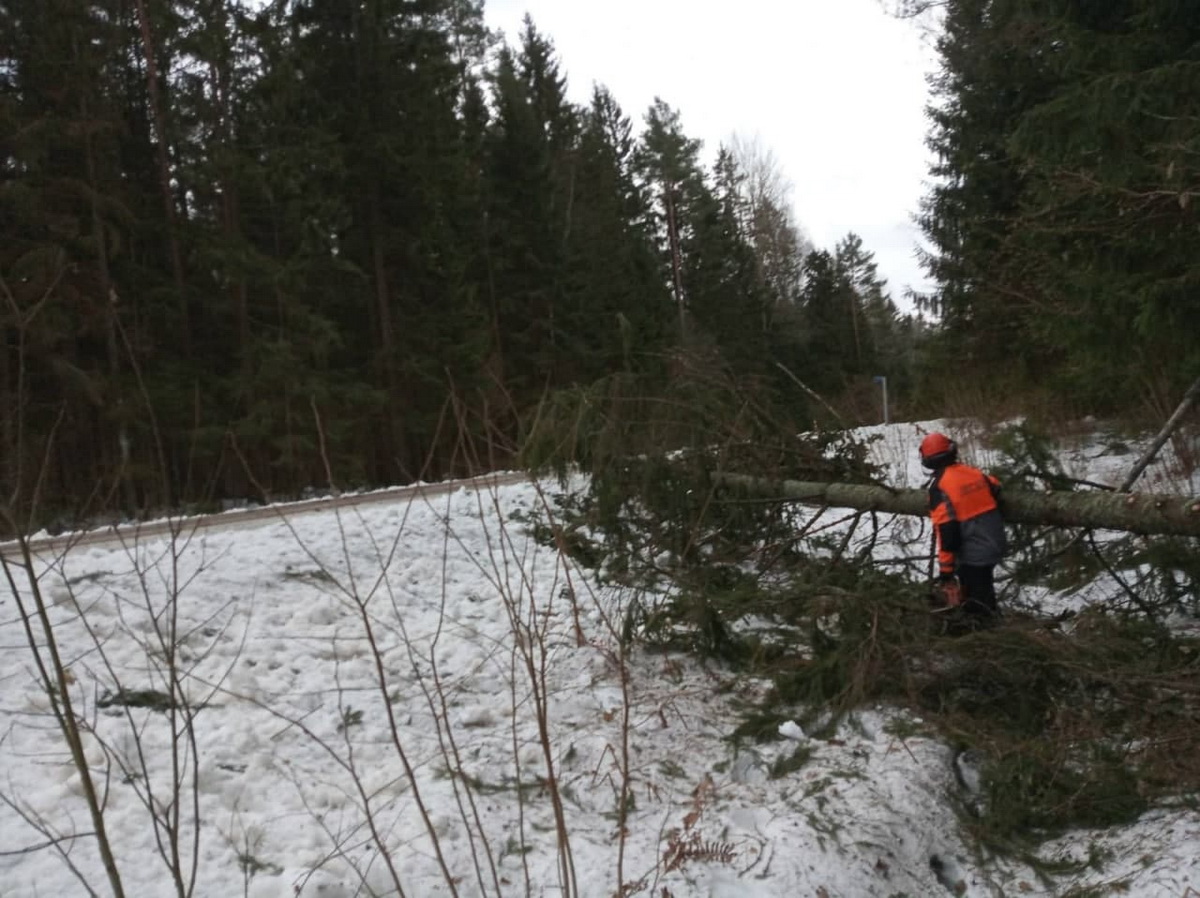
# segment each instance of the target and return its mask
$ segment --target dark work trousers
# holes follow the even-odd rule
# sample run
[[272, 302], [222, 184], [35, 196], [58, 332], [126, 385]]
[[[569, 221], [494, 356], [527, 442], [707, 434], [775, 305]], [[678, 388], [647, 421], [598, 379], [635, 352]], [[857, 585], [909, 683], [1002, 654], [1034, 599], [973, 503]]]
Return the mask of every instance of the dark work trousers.
[[997, 601], [994, 583], [994, 566], [972, 566], [959, 564], [956, 571], [964, 596], [964, 611], [972, 615], [990, 616], [997, 614]]

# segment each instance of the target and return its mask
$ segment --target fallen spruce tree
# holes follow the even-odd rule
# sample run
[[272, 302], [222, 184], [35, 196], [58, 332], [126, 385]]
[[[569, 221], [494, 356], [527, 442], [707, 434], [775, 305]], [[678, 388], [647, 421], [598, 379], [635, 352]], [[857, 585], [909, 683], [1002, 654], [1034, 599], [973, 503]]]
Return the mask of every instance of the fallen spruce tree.
[[[1200, 498], [1115, 492], [1037, 492], [1004, 490], [1001, 496], [1001, 507], [1007, 522], [1081, 528], [1115, 530], [1147, 535], [1200, 536]], [[880, 485], [767, 479], [735, 473], [716, 472], [710, 476], [717, 488], [750, 496], [811, 505], [920, 516], [928, 514], [928, 495], [924, 489], [893, 489]]]

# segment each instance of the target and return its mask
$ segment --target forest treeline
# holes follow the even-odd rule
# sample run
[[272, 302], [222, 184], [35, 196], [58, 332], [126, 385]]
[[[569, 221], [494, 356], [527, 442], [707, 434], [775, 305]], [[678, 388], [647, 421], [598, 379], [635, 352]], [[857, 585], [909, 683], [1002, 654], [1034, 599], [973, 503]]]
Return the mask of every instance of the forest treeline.
[[312, 485], [372, 486], [464, 473], [467, 441], [492, 465], [510, 464], [546, 396], [623, 375], [648, 392], [697, 363], [761, 390], [804, 421], [821, 401], [877, 416], [875, 375], [887, 376], [895, 399], [945, 401], [967, 377], [1011, 391], [1050, 384], [1070, 395], [1074, 408], [1107, 410], [1149, 396], [1165, 402], [1195, 372], [1200, 343], [1194, 191], [1199, 190], [1197, 16], [1186, 3], [944, 2], [930, 137], [936, 175], [921, 216], [937, 290], [921, 300], [929, 316], [901, 315], [858, 236], [818, 249], [805, 240], [780, 169], [766, 148], [736, 141], [709, 154], [666, 101], [629, 114], [600, 86], [585, 105], [568, 99], [565, 61], [531, 22], [509, 42], [487, 30], [480, 0], [4, 0], [0, 12], [0, 496], [15, 516], [172, 508], [231, 496], [293, 495]]
[[814, 250], [793, 218], [785, 181], [768, 151], [752, 144], [722, 148], [711, 165], [670, 105], [657, 101], [636, 123], [601, 86], [584, 106], [568, 100], [564, 64], [530, 21], [511, 44], [488, 32], [477, 0], [10, 0], [0, 5], [0, 397], [4, 495], [66, 509], [174, 507], [209, 497], [292, 494], [313, 484], [376, 485], [461, 473], [463, 431], [498, 464], [510, 462], [532, 409], [554, 391], [625, 372], [652, 384], [668, 377], [682, 352], [808, 403], [795, 382], [834, 394], [890, 362], [916, 321], [898, 315], [868, 251], [852, 233], [830, 250]]

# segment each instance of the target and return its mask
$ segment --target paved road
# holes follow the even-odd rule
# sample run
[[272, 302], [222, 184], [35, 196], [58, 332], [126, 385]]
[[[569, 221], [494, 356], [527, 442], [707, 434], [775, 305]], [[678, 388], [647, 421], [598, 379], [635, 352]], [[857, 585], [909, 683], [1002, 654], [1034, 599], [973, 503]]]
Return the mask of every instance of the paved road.
[[[420, 498], [429, 498], [461, 488], [486, 488], [523, 482], [529, 476], [522, 472], [508, 472], [429, 484], [419, 484], [359, 494], [352, 494], [265, 506], [222, 513], [113, 526], [95, 530], [69, 533], [32, 539], [29, 544], [31, 551], [39, 555], [53, 555], [72, 548], [118, 545], [175, 532], [190, 535], [199, 531], [218, 528], [226, 529], [272, 520], [356, 505], [409, 501]], [[0, 556], [16, 559], [20, 556], [18, 542], [0, 542]]]

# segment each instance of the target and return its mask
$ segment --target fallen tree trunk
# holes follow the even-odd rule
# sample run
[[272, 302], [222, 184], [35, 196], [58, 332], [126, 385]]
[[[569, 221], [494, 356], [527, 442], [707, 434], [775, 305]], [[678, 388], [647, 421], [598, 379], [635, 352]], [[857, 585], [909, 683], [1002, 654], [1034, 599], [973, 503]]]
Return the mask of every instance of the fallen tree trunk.
[[[1116, 530], [1148, 535], [1200, 536], [1200, 499], [1161, 495], [1103, 492], [1037, 492], [1003, 491], [1001, 498], [1002, 511], [1007, 522], [1080, 528]], [[713, 473], [714, 485], [748, 495], [812, 505], [919, 516], [928, 515], [928, 494], [922, 489], [894, 490], [884, 486], [822, 482], [780, 481], [730, 473]]]

